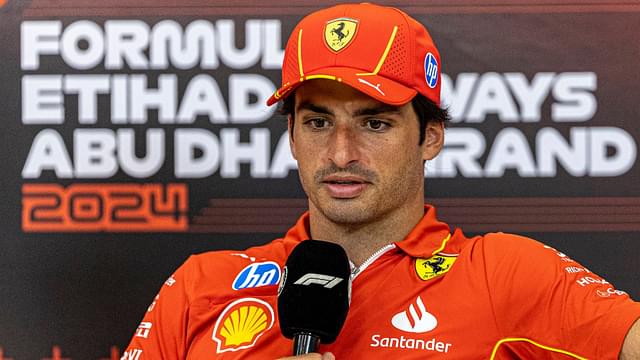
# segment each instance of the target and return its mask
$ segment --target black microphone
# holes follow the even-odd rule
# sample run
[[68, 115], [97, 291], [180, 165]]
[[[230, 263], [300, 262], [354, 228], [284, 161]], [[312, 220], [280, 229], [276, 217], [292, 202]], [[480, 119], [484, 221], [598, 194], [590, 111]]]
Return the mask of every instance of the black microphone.
[[328, 344], [333, 343], [337, 337], [346, 319], [349, 308], [351, 292], [350, 265], [345, 251], [341, 246], [330, 242], [315, 240], [305, 240], [295, 247], [286, 262], [281, 283], [278, 292], [278, 314], [281, 331], [285, 337], [294, 339], [294, 355], [299, 355], [316, 352], [319, 343]]

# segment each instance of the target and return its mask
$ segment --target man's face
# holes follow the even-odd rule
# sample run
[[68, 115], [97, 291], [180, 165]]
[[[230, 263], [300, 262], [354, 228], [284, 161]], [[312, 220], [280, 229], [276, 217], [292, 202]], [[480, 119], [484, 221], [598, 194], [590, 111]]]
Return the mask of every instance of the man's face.
[[410, 103], [400, 106], [391, 106], [378, 101], [346, 85], [331, 80], [312, 80], [301, 86], [295, 93], [295, 128], [290, 130], [290, 139], [292, 152], [298, 163], [300, 177], [303, 187], [309, 198], [310, 211], [317, 216], [324, 216], [331, 222], [348, 226], [366, 225], [392, 213], [400, 214], [408, 209], [422, 208], [424, 193], [423, 161], [433, 158], [439, 151], [442, 145], [443, 130], [441, 124], [429, 124], [423, 145], [419, 145], [419, 122]]

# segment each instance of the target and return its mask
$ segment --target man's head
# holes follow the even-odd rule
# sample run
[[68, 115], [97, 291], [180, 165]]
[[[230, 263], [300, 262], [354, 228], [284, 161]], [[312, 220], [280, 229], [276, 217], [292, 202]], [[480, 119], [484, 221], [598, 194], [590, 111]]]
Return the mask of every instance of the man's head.
[[309, 198], [312, 213], [321, 214], [332, 222], [353, 226], [370, 223], [394, 212], [422, 208], [424, 193], [424, 162], [433, 158], [439, 153], [443, 143], [443, 123], [431, 121], [424, 126], [424, 141], [418, 145], [420, 138], [419, 121], [411, 102], [401, 105], [391, 105], [383, 103], [349, 86], [330, 80], [313, 80], [299, 87], [295, 94], [296, 130], [292, 130], [294, 118], [290, 117], [290, 143], [293, 156], [298, 162], [299, 174], [303, 187]]
[[324, 215], [330, 222], [354, 225], [365, 224], [394, 212], [398, 214], [422, 208], [423, 200], [423, 162], [436, 156], [442, 147], [444, 123], [449, 116], [440, 106], [440, 56], [425, 28], [416, 21], [397, 9], [367, 4], [354, 5], [340, 5], [311, 14], [300, 22], [289, 39], [285, 53], [282, 86], [269, 100], [270, 105], [284, 99], [283, 111], [288, 114], [292, 153], [297, 160], [302, 184], [310, 200], [310, 211]]

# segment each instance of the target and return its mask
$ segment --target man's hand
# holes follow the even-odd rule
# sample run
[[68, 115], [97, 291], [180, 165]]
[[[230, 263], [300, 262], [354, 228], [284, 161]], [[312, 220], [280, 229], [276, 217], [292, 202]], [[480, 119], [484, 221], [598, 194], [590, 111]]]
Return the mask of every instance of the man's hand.
[[317, 353], [312, 353], [304, 355], [289, 357], [277, 359], [280, 360], [335, 360], [335, 356], [332, 353], [328, 352], [323, 354], [322, 355]]
[[619, 360], [627, 360], [640, 359], [640, 319], [638, 319], [626, 335], [620, 355]]

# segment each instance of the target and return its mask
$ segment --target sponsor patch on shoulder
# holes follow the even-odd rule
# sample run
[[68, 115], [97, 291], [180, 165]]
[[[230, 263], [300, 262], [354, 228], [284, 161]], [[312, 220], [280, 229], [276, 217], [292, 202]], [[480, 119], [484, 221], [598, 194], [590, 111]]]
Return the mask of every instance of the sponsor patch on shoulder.
[[456, 260], [458, 255], [448, 255], [438, 254], [426, 259], [418, 258], [416, 259], [415, 266], [416, 272], [419, 278], [426, 281], [448, 272]]
[[232, 284], [232, 289], [237, 290], [273, 285], [277, 285], [280, 279], [280, 268], [277, 263], [270, 261], [254, 263], [247, 266], [237, 275]]

